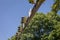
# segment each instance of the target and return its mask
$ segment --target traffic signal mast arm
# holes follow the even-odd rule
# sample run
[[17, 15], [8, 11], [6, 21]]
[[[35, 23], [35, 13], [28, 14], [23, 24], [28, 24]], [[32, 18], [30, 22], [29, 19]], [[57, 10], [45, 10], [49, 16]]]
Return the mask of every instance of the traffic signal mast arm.
[[27, 27], [29, 23], [34, 16], [36, 12], [37, 12], [39, 8], [45, 0], [37, 0], [36, 3], [31, 11], [31, 13], [30, 17], [28, 17], [26, 22], [25, 27]]

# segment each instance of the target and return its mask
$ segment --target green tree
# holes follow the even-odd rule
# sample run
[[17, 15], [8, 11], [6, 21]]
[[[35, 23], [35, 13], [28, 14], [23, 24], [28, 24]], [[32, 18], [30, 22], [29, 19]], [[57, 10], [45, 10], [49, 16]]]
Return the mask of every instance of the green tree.
[[53, 0], [55, 1], [52, 7], [52, 12], [53, 10], [56, 14], [58, 11], [59, 9], [60, 11], [60, 0]]
[[[56, 16], [52, 15], [55, 13], [53, 12], [51, 12], [47, 14], [40, 13], [36, 13], [36, 14], [31, 21], [28, 26], [28, 27], [25, 28], [23, 32], [20, 36], [20, 39], [18, 40], [60, 40], [60, 20], [56, 19], [59, 18], [60, 18], [60, 16], [57, 14]], [[15, 40], [15, 39], [14, 35], [11, 39], [11, 40]]]

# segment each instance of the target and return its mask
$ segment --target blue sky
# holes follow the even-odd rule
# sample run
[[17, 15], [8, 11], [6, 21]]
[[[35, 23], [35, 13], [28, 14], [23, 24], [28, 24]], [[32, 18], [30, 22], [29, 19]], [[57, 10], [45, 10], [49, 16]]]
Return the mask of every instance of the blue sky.
[[[28, 13], [29, 9], [33, 7], [33, 5], [28, 3], [28, 0], [0, 0], [0, 40], [6, 40], [10, 37], [14, 35], [17, 31], [17, 27], [20, 25], [21, 17], [26, 16], [28, 16]], [[46, 0], [39, 9], [38, 12], [41, 12], [46, 13], [50, 11], [51, 9], [52, 3], [53, 5], [53, 0]]]

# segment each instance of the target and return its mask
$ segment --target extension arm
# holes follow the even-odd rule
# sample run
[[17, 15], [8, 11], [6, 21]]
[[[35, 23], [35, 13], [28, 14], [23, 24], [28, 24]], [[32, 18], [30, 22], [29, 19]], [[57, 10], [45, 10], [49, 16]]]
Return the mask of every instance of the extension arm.
[[28, 18], [27, 19], [25, 26], [26, 27], [27, 27], [30, 21], [34, 16], [36, 12], [37, 12], [39, 8], [45, 0], [37, 0], [37, 1], [33, 8], [31, 12], [31, 16]]

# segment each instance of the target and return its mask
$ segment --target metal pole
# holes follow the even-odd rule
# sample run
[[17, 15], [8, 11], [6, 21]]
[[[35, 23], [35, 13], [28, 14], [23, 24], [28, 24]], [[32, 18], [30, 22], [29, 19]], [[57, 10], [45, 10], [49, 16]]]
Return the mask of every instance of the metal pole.
[[28, 17], [26, 22], [25, 27], [27, 27], [29, 23], [35, 14], [38, 10], [41, 5], [45, 0], [37, 0], [37, 1], [32, 10], [31, 13], [30, 17]]

